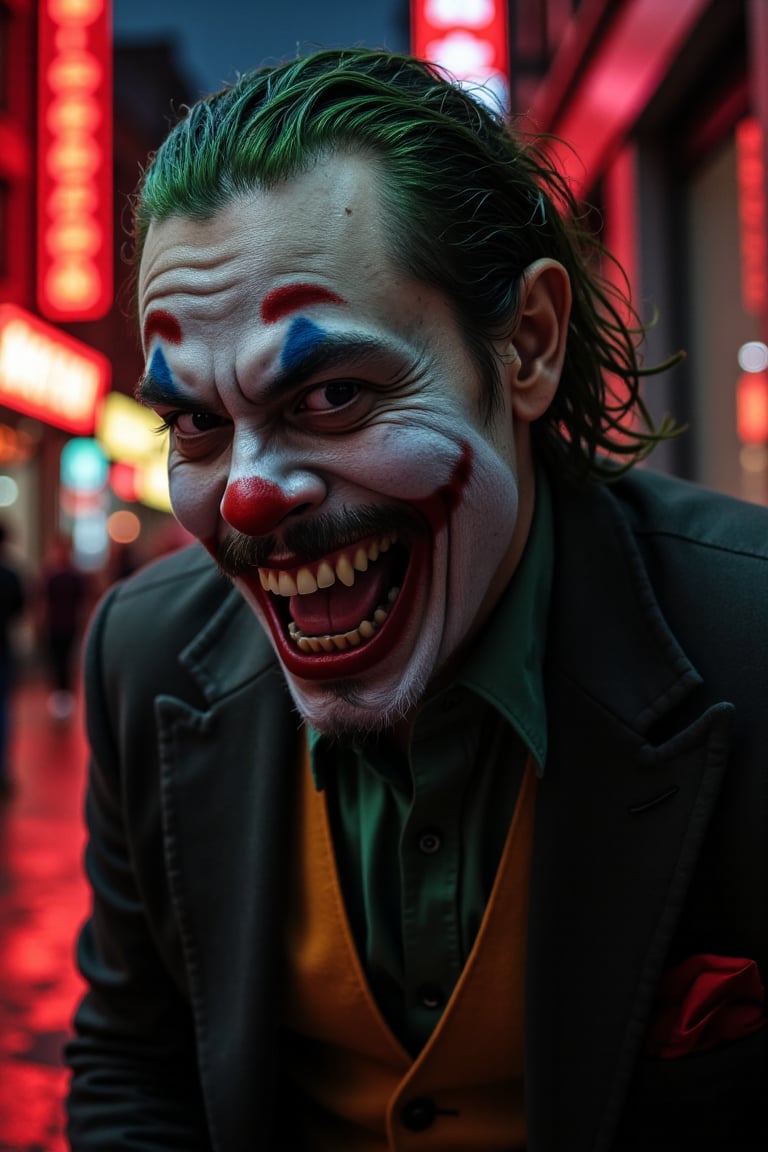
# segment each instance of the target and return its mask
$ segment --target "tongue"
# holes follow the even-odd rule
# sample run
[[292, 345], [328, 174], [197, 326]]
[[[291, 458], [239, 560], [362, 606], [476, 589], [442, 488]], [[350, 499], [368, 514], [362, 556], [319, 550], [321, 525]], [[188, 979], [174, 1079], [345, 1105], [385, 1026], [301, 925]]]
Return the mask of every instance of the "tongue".
[[390, 585], [391, 562], [390, 555], [382, 557], [364, 573], [356, 572], [354, 585], [349, 589], [338, 580], [332, 587], [318, 591], [310, 595], [295, 596], [291, 598], [289, 604], [291, 616], [303, 633], [312, 636], [341, 633], [354, 629], [364, 620], [372, 620], [375, 610], [385, 598]]

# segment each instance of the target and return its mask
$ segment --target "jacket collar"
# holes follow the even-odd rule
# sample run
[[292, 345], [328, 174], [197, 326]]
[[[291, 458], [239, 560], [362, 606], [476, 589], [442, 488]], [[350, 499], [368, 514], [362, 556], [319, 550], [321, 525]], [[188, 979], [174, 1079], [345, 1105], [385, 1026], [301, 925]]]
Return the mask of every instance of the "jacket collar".
[[597, 485], [576, 491], [556, 482], [556, 534], [555, 579], [550, 627], [554, 642], [550, 649], [551, 671], [580, 685], [582, 691], [628, 727], [644, 737], [703, 682], [666, 623], [627, 515], [628, 510], [611, 487]]
[[211, 705], [235, 692], [271, 667], [278, 667], [270, 643], [237, 590], [232, 588], [214, 614], [179, 655], [180, 663], [198, 684], [206, 701]]

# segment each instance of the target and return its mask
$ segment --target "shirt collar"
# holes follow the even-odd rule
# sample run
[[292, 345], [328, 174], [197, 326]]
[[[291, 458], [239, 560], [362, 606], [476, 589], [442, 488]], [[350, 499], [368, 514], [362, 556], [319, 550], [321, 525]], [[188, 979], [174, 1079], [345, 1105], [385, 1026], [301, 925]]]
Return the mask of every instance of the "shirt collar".
[[552, 505], [549, 485], [543, 469], [538, 468], [536, 474], [536, 502], [529, 536], [518, 568], [483, 631], [468, 653], [454, 681], [487, 699], [517, 732], [535, 759], [539, 776], [543, 774], [547, 753], [547, 720], [543, 680], [543, 672], [552, 579], [554, 550]]

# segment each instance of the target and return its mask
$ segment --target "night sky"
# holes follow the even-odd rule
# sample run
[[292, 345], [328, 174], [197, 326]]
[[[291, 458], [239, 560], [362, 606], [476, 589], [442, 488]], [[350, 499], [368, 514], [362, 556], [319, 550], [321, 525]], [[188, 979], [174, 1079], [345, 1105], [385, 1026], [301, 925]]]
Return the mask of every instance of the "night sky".
[[114, 0], [114, 33], [116, 42], [165, 39], [175, 43], [178, 64], [190, 80], [195, 95], [211, 92], [234, 79], [235, 72], [297, 56], [297, 47], [302, 55], [314, 47], [361, 46], [384, 47], [394, 51], [408, 50], [408, 0], [223, 0]]

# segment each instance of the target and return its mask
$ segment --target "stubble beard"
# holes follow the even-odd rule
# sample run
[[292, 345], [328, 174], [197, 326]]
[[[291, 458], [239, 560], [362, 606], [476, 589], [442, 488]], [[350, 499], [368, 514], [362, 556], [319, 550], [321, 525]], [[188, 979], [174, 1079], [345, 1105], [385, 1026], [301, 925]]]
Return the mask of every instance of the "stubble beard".
[[304, 720], [324, 736], [341, 741], [361, 740], [394, 728], [410, 716], [423, 698], [427, 685], [420, 677], [410, 678], [407, 686], [400, 685], [393, 694], [391, 689], [381, 690], [362, 680], [347, 680], [331, 682], [322, 685], [315, 683], [309, 698], [292, 680], [291, 676], [286, 676], [291, 694], [297, 709]]

